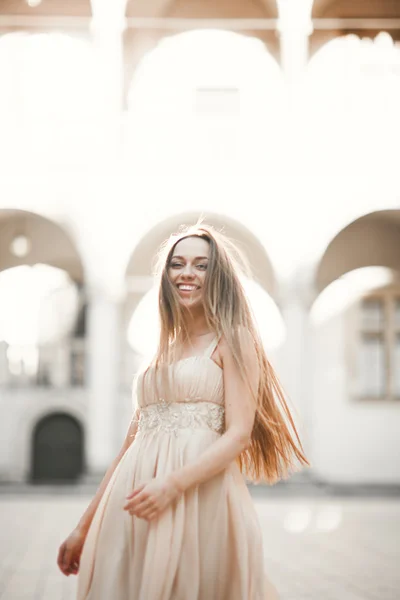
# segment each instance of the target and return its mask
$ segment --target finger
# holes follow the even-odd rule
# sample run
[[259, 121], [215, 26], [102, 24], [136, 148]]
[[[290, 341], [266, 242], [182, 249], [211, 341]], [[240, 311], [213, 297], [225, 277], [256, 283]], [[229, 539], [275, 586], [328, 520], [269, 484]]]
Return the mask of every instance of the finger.
[[146, 506], [154, 504], [156, 500], [153, 496], [147, 496], [140, 499], [142, 500], [132, 501], [131, 504], [132, 506], [137, 509], [141, 509]]
[[78, 561], [74, 561], [71, 565], [71, 568], [73, 572], [77, 572], [77, 571], [79, 567], [79, 563]]
[[137, 516], [139, 516], [142, 518], [147, 515], [153, 512], [157, 512], [159, 511], [159, 507], [156, 503], [152, 503], [145, 506], [144, 506], [138, 511], [136, 511]]
[[150, 522], [151, 521], [155, 520], [159, 515], [159, 511], [158, 510], [155, 510], [151, 511], [142, 516], [142, 518]]
[[133, 498], [135, 496], [143, 490], [146, 484], [143, 484], [134, 489], [131, 493], [126, 496], [127, 499]]
[[139, 503], [139, 501], [135, 502], [132, 500], [129, 501], [123, 506], [124, 510], [136, 510], [140, 507], [142, 506], [149, 501], [149, 499], [146, 495]]
[[134, 499], [129, 499], [125, 506], [130, 506], [132, 507], [136, 506], [145, 499], [147, 498], [147, 495], [139, 495], [138, 493], [138, 495], [133, 498]]
[[135, 514], [139, 516], [143, 511], [150, 508], [154, 508], [154, 502], [149, 500], [146, 500], [148, 501], [142, 503], [138, 506], [130, 506], [130, 510], [131, 514]]
[[63, 564], [65, 568], [69, 568], [71, 563], [72, 555], [72, 550], [70, 549], [66, 549], [63, 559]]
[[127, 497], [128, 498], [132, 498], [136, 496], [143, 490], [145, 486], [143, 485], [139, 487], [134, 489]]
[[147, 494], [146, 496], [138, 497], [134, 498], [133, 500], [129, 500], [125, 505], [124, 508], [129, 510], [130, 509], [136, 510], [139, 505], [148, 500]]
[[140, 515], [145, 511], [149, 510], [153, 510], [157, 508], [157, 504], [154, 498], [151, 499], [148, 499], [148, 500], [133, 508], [135, 514]]
[[[143, 518], [143, 514], [145, 514], [145, 511], [138, 511], [130, 508], [129, 513], [132, 517], [135, 516], [139, 518]], [[147, 512], [146, 513], [150, 510], [157, 510], [153, 507], [149, 507]]]
[[63, 555], [60, 559], [59, 563], [58, 561], [58, 566], [59, 568], [63, 574], [67, 574], [67, 568], [65, 564], [64, 565], [64, 560]]
[[63, 563], [63, 558], [65, 550], [65, 545], [64, 543], [60, 546], [57, 559], [57, 563], [60, 569]]
[[136, 495], [131, 499], [131, 503], [133, 506], [137, 506], [138, 505], [149, 498], [149, 493], [144, 489]]

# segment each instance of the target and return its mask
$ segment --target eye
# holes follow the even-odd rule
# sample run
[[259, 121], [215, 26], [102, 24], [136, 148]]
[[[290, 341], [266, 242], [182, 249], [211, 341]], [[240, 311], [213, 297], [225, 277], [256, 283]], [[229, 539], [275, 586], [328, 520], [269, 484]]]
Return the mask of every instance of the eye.
[[183, 266], [182, 263], [175, 262], [171, 262], [173, 263], [170, 263], [170, 268], [179, 268]]
[[206, 270], [207, 268], [207, 264], [198, 264], [197, 267], [203, 270]]

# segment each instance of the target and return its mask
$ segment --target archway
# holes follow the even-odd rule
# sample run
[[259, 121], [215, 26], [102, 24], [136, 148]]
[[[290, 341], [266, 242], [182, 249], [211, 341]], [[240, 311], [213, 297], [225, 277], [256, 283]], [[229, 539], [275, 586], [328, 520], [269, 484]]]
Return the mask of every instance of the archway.
[[203, 178], [240, 168], [243, 175], [249, 173], [274, 172], [284, 152], [282, 137], [283, 78], [279, 67], [260, 40], [231, 32], [218, 30], [198, 30], [179, 34], [161, 40], [154, 50], [145, 55], [135, 72], [129, 94], [127, 153], [128, 164], [139, 174], [150, 173], [187, 174]]
[[318, 295], [311, 310], [313, 359], [312, 377], [314, 426], [313, 439], [316, 472], [328, 480], [340, 482], [399, 482], [400, 472], [392, 460], [400, 451], [398, 433], [400, 422], [398, 407], [400, 396], [400, 380], [398, 368], [400, 352], [400, 210], [384, 210], [364, 215], [348, 225], [337, 234], [327, 247], [316, 272], [316, 285]]
[[0, 41], [0, 76], [2, 83], [2, 93], [0, 99], [0, 125], [2, 132], [0, 143], [0, 157], [3, 168], [21, 171], [33, 169], [39, 173], [44, 168], [51, 169], [71, 165], [80, 167], [87, 164], [89, 158], [95, 160], [102, 145], [98, 141], [98, 121], [104, 113], [104, 89], [102, 89], [100, 65], [96, 58], [94, 47], [89, 40], [61, 32], [44, 32], [36, 33], [19, 31], [2, 35]]
[[83, 472], [84, 464], [84, 436], [81, 424], [74, 418], [69, 415], [61, 413], [54, 413], [43, 418], [36, 424], [32, 436], [32, 457], [31, 480], [36, 483], [75, 481]]
[[85, 320], [84, 272], [81, 258], [73, 240], [64, 228], [40, 215], [21, 210], [0, 209], [0, 362], [6, 367], [1, 369], [3, 383], [7, 385], [54, 385], [58, 387], [83, 384]]
[[400, 123], [398, 117], [398, 107], [400, 100], [400, 51], [389, 33], [381, 32], [373, 38], [361, 38], [353, 34], [335, 38], [321, 47], [309, 62], [306, 73], [303, 99], [305, 116], [301, 139], [306, 139], [308, 151], [301, 158], [305, 163], [310, 160], [315, 173], [345, 174], [349, 179], [358, 176], [364, 179], [366, 173], [373, 173], [375, 177], [396, 177], [398, 166], [396, 142], [400, 133]]
[[373, 212], [358, 218], [340, 231], [329, 244], [320, 260], [316, 275], [316, 284], [319, 294], [331, 283], [346, 273], [355, 269], [372, 266], [382, 266], [399, 271], [400, 263], [399, 243], [400, 237], [400, 210], [393, 209]]

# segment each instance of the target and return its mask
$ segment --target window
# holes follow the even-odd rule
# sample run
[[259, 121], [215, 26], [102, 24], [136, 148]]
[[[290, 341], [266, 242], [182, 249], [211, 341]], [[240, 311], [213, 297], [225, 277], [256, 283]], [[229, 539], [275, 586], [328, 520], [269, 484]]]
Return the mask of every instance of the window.
[[391, 291], [387, 290], [367, 297], [361, 301], [358, 358], [358, 387], [360, 397], [364, 399], [373, 399], [400, 400], [400, 292]]

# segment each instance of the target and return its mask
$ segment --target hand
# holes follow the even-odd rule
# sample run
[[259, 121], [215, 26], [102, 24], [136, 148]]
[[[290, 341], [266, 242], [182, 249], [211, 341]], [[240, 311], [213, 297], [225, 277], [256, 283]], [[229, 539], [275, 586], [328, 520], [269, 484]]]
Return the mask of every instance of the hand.
[[78, 573], [81, 554], [86, 536], [81, 530], [75, 529], [61, 545], [59, 549], [57, 563], [62, 573], [67, 576]]
[[154, 478], [148, 482], [142, 484], [136, 488], [126, 497], [128, 501], [123, 508], [131, 514], [143, 519], [150, 521], [158, 517], [163, 510], [174, 500], [179, 496], [181, 492], [176, 484], [171, 478], [159, 479]]

